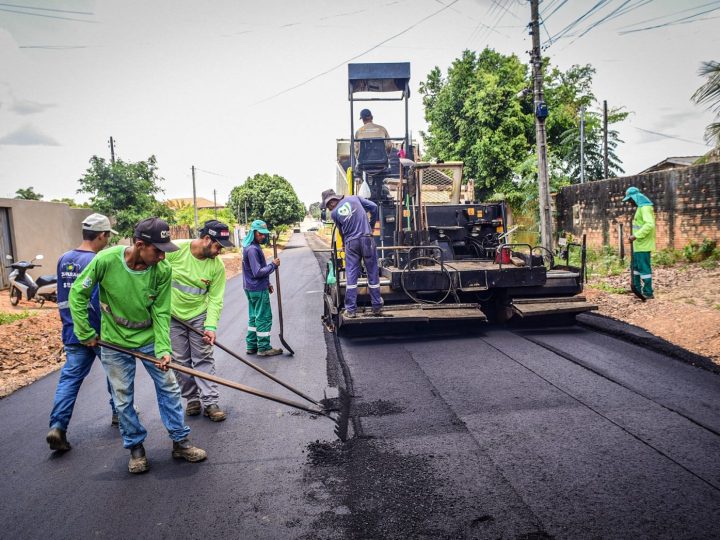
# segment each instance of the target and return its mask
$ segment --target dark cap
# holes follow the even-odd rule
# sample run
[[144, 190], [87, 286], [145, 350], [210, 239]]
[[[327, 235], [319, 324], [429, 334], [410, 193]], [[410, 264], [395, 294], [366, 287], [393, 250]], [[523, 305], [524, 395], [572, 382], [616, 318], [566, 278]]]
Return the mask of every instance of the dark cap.
[[331, 200], [335, 199], [339, 200], [342, 199], [342, 196], [336, 194], [333, 189], [329, 189], [322, 192], [321, 199], [322, 197], [321, 209], [327, 208], [327, 203]]
[[370, 110], [368, 109], [362, 109], [360, 112], [360, 119], [363, 119], [372, 118], [372, 114]]
[[134, 238], [142, 240], [153, 245], [160, 250], [164, 252], [174, 252], [180, 248], [171, 242], [171, 238], [169, 225], [162, 219], [156, 217], [152, 217], [141, 221], [136, 225], [134, 233]]
[[229, 248], [235, 247], [234, 245], [230, 240], [230, 234], [228, 225], [216, 220], [207, 220], [199, 233], [201, 238], [207, 235], [213, 240], [219, 243], [222, 247]]

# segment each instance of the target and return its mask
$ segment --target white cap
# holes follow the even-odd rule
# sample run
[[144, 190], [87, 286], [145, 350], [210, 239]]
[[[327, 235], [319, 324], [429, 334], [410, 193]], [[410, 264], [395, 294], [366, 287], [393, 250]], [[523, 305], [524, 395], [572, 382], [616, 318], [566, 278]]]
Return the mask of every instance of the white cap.
[[83, 227], [83, 230], [92, 231], [104, 232], [108, 231], [114, 234], [118, 234], [117, 231], [113, 230], [110, 223], [109, 219], [105, 216], [101, 214], [97, 213], [93, 213], [86, 218], [82, 223]]

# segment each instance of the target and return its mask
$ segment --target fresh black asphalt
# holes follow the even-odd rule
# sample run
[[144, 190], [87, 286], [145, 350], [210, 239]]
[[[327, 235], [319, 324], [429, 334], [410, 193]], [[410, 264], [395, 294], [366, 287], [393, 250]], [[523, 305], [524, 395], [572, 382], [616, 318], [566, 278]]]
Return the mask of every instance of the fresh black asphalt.
[[[228, 389], [221, 389], [222, 404], [230, 413], [227, 421], [216, 425], [201, 417], [189, 418], [193, 441], [208, 450], [209, 460], [200, 464], [175, 463], [170, 456], [170, 442], [161, 425], [147, 375], [138, 370], [138, 404], [150, 435], [146, 443], [152, 470], [138, 477], [126, 473], [127, 457], [116, 429], [110, 427], [102, 370], [96, 365], [82, 388], [68, 434], [74, 449], [63, 455], [52, 455], [44, 441], [57, 373], [0, 401], [0, 449], [5, 462], [0, 487], [0, 537], [13, 538], [714, 538], [720, 525], [720, 378], [715, 374], [583, 327], [524, 329], [484, 326], [471, 331], [432, 337], [421, 328], [409, 336], [339, 338], [340, 351], [320, 323], [322, 281], [315, 258], [299, 234], [281, 256], [286, 339], [298, 354], [257, 361], [275, 374], [319, 399], [345, 370], [354, 393], [352, 439], [342, 444], [333, 437], [333, 422]], [[246, 318], [241, 278], [229, 281], [219, 340], [243, 354]], [[219, 351], [218, 375], [296, 399], [292, 394]]]

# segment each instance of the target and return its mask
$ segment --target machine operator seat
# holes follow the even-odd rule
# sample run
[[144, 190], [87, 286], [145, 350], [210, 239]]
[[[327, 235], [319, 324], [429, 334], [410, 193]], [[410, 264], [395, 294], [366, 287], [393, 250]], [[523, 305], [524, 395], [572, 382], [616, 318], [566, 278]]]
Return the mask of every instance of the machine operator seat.
[[388, 168], [389, 164], [388, 157], [385, 146], [385, 140], [369, 138], [367, 139], [357, 139], [359, 147], [356, 164], [358, 171], [365, 172], [369, 175], [374, 175], [385, 172]]

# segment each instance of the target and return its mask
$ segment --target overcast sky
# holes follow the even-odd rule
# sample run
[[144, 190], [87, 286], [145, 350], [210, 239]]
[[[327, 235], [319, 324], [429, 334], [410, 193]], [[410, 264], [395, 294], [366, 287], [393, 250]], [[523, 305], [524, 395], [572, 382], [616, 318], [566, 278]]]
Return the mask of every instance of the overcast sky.
[[[321, 190], [334, 186], [335, 139], [349, 136], [349, 108], [347, 98], [347, 62], [410, 61], [412, 70], [411, 125], [414, 135], [426, 128], [418, 86], [436, 64], [444, 71], [463, 49], [481, 50], [485, 45], [527, 61], [531, 42], [525, 26], [529, 21], [530, 4], [523, 0], [271, 0], [255, 1], [121, 0], [12, 0], [0, 3], [0, 196], [12, 197], [17, 189], [32, 186], [47, 198], [73, 197], [92, 154], [109, 158], [108, 137], [116, 138], [116, 155], [133, 162], [156, 154], [167, 198], [192, 196], [190, 165], [197, 166], [198, 195], [211, 199], [216, 188], [219, 202], [225, 202], [231, 188], [257, 172], [277, 173], [289, 179], [305, 204], [318, 200]], [[669, 156], [700, 155], [707, 151], [702, 132], [714, 115], [690, 102], [690, 96], [703, 81], [697, 74], [701, 61], [720, 60], [720, 2], [704, 0], [544, 0], [540, 6], [546, 22], [541, 34], [545, 42], [599, 3], [599, 8], [580, 21], [573, 31], [551, 44], [544, 54], [562, 68], [590, 62], [597, 70], [593, 88], [598, 100], [607, 99], [610, 106], [623, 105], [633, 113], [619, 129], [624, 143], [618, 152], [629, 175]], [[386, 126], [392, 136], [402, 136], [401, 106], [373, 106], [376, 121]], [[636, 7], [629, 12], [600, 23], [580, 37], [585, 30], [615, 11]], [[654, 25], [660, 28], [627, 33]]]

